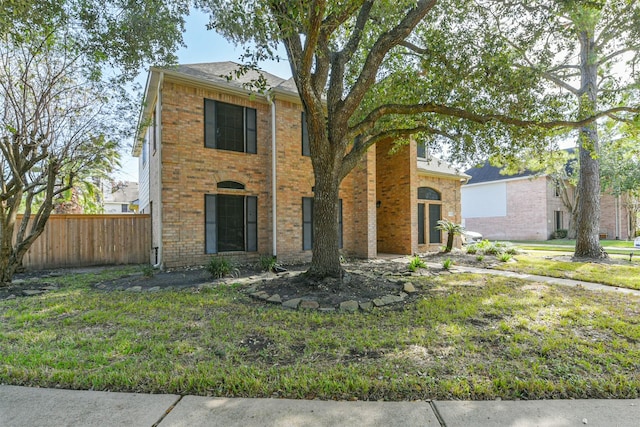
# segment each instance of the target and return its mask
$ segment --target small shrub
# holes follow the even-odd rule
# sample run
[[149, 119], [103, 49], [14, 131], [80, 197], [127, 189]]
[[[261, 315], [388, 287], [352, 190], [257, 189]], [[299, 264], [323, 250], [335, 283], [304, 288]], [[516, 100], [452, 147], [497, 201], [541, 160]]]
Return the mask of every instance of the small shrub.
[[452, 266], [453, 264], [453, 260], [452, 262], [451, 258], [448, 258], [444, 260], [442, 265], [445, 270], [449, 270]]
[[499, 255], [498, 259], [503, 262], [508, 262], [512, 257], [513, 256], [507, 253], [503, 253]]
[[262, 257], [261, 255], [259, 262], [261, 270], [267, 272], [274, 271], [275, 267], [276, 267], [277, 263], [276, 257], [268, 255], [263, 255]]
[[476, 255], [476, 260], [480, 262], [482, 262], [484, 259], [484, 255], [478, 255], [477, 257]]
[[427, 267], [425, 263], [419, 256], [416, 256], [411, 259], [408, 268], [411, 272], [415, 272], [418, 268], [425, 268]]
[[558, 229], [552, 234], [553, 239], [564, 239], [566, 238], [568, 234], [568, 230], [564, 229]]
[[478, 252], [478, 248], [476, 244], [471, 244], [466, 247], [466, 252], [471, 255], [473, 255], [477, 253]]
[[486, 248], [483, 252], [488, 255], [494, 255], [496, 256], [502, 253], [502, 251], [500, 247], [494, 244]]
[[209, 273], [215, 278], [221, 278], [231, 274], [237, 271], [229, 260], [223, 257], [217, 256], [213, 256], [210, 261], [206, 268]]
[[142, 266], [141, 270], [144, 277], [150, 278], [154, 276], [155, 272], [155, 270], [151, 264], [146, 264]]

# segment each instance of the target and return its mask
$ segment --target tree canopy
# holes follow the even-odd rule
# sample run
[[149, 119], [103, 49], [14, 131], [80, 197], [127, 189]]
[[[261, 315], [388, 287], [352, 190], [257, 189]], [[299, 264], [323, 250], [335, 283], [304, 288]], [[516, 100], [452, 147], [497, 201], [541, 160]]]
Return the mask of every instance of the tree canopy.
[[[546, 73], [529, 63], [532, 49], [545, 66], [554, 62], [553, 48], [562, 48], [560, 52], [577, 45], [575, 38], [567, 41], [558, 36], [567, 33], [559, 23], [552, 28], [563, 33], [549, 35], [545, 27], [563, 2], [539, 2], [530, 7], [529, 2], [459, 1], [359, 1], [335, 2], [312, 0], [294, 2], [223, 0], [202, 0], [196, 3], [211, 14], [211, 26], [233, 42], [252, 45], [247, 59], [254, 64], [263, 57], [273, 55], [277, 43], [284, 43], [295, 81], [307, 114], [312, 160], [316, 182], [314, 228], [317, 237], [314, 241], [311, 274], [320, 275], [340, 275], [335, 222], [338, 186], [370, 146], [385, 139], [402, 140], [412, 136], [436, 148], [447, 142], [448, 150], [455, 158], [468, 160], [478, 153], [483, 156], [499, 151], [512, 152], [526, 146], [545, 146], [548, 130], [560, 127], [591, 127], [595, 116], [602, 114], [595, 105], [576, 116], [575, 101], [566, 92], [550, 91]], [[629, 111], [628, 107], [611, 103], [606, 114]], [[514, 15], [521, 8], [529, 19], [522, 24]], [[544, 34], [551, 42], [545, 46]]]

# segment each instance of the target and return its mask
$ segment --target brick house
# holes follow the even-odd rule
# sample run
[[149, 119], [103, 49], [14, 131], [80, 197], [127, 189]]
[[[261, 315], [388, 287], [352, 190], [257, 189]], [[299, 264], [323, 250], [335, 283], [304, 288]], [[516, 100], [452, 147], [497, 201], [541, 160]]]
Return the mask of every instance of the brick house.
[[[258, 76], [254, 72], [233, 80], [224, 78], [238, 68], [236, 63], [223, 62], [150, 69], [133, 155], [139, 158], [140, 182], [140, 212], [152, 214], [152, 234], [151, 263], [169, 267], [204, 264], [216, 253], [245, 262], [252, 262], [264, 255], [277, 255], [280, 262], [303, 262], [311, 259], [314, 181], [303, 109], [293, 81], [262, 73], [270, 89], [266, 95], [251, 92], [242, 85]], [[340, 188], [339, 223], [341, 249], [348, 257], [373, 258], [379, 253], [408, 254], [439, 249], [445, 236], [433, 228], [437, 219], [447, 218], [460, 223], [460, 187], [466, 176], [435, 160], [429, 161], [414, 141], [389, 154], [394, 142], [386, 141], [369, 150], [360, 163], [343, 181]]]
[[[478, 232], [488, 239], [519, 240], [549, 240], [556, 230], [569, 228], [570, 213], [563, 204], [559, 193], [550, 177], [537, 175], [529, 171], [512, 175], [504, 175], [500, 173], [500, 168], [492, 166], [487, 162], [482, 166], [465, 171], [471, 178], [462, 188], [462, 210], [463, 222], [466, 229]], [[627, 211], [620, 200], [608, 194], [601, 194], [600, 238], [628, 240], [629, 236], [629, 219]]]

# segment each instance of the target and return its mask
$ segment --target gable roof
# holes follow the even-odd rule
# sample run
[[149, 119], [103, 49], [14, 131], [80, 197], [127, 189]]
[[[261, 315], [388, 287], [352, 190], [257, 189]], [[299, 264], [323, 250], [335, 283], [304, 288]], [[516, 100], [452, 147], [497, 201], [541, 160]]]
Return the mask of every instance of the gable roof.
[[[249, 70], [245, 73], [239, 76], [234, 73], [241, 68], [241, 64], [230, 61], [203, 63], [189, 64], [182, 64], [161, 70], [172, 72], [171, 71], [208, 81], [213, 84], [222, 84], [231, 86], [240, 89], [244, 89], [244, 85], [257, 80], [260, 74], [266, 79], [266, 83], [269, 88], [280, 89], [287, 92], [291, 92], [297, 95], [297, 91], [295, 87], [295, 83], [291, 84], [292, 79], [285, 79], [264, 71]], [[229, 79], [227, 76], [234, 77]]]
[[[467, 184], [474, 184], [520, 178], [535, 176], [540, 173], [528, 170], [515, 174], [504, 174], [500, 173], [502, 169], [491, 165], [488, 160], [481, 166], [471, 168], [465, 171], [471, 178]], [[567, 175], [571, 175], [576, 165], [577, 159], [570, 157], [564, 167]], [[566, 148], [561, 151], [564, 151], [571, 155], [576, 152], [576, 148]]]
[[[164, 75], [202, 85], [211, 85], [248, 96], [252, 92], [250, 88], [244, 86], [258, 79], [260, 73], [265, 79], [269, 90], [285, 96], [290, 99], [299, 100], [299, 95], [293, 78], [285, 79], [264, 71], [249, 70], [240, 76], [235, 73], [241, 68], [241, 64], [229, 61], [206, 63], [184, 64], [166, 67], [151, 67], [148, 74], [144, 97], [144, 101], [139, 115], [138, 126], [132, 149], [132, 155], [136, 157], [140, 155], [144, 131], [146, 131], [146, 126], [141, 126], [146, 118], [150, 117], [154, 103], [154, 92], [161, 82]], [[264, 93], [260, 96], [266, 97]]]
[[300, 99], [293, 77], [286, 79], [264, 71], [248, 70], [243, 74], [237, 76], [236, 72], [240, 70], [242, 65], [232, 61], [224, 61], [222, 62], [188, 64], [182, 64], [171, 67], [161, 68], [152, 67], [149, 72], [161, 72], [178, 77], [193, 79], [202, 83], [214, 85], [221, 85], [247, 94], [252, 91], [250, 87], [244, 87], [257, 79], [262, 75], [266, 81], [266, 85], [269, 90]]
[[456, 178], [466, 180], [470, 178], [470, 176], [463, 172], [455, 168], [446, 162], [433, 156], [427, 159], [418, 159], [417, 165], [418, 173], [420, 173], [450, 178]]
[[510, 175], [504, 175], [499, 172], [503, 169], [490, 164], [487, 160], [483, 165], [478, 167], [468, 169], [464, 172], [472, 177], [468, 180], [468, 184], [474, 184], [486, 182], [498, 181], [510, 179], [526, 177], [535, 175], [534, 172], [527, 170], [521, 173]]

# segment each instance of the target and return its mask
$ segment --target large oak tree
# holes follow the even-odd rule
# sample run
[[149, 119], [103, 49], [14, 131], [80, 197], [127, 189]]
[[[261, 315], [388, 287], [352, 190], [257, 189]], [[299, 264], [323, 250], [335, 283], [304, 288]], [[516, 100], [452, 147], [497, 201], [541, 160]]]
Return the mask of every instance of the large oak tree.
[[[495, 36], [495, 28], [486, 22], [486, 6], [475, 2], [426, 0], [412, 1], [354, 0], [339, 2], [320, 0], [281, 1], [275, 0], [201, 0], [196, 4], [211, 13], [211, 26], [232, 41], [250, 46], [248, 59], [258, 60], [273, 55], [279, 43], [284, 45], [296, 85], [306, 112], [315, 182], [313, 258], [308, 274], [316, 276], [340, 276], [342, 270], [339, 262], [337, 212], [339, 183], [354, 167], [369, 147], [384, 139], [405, 139], [411, 135], [437, 145], [443, 139], [451, 144], [451, 152], [461, 157], [501, 150], [517, 150], [518, 146], [542, 143], [545, 129], [561, 126], [578, 126], [577, 122], [568, 121], [564, 115], [569, 106], [565, 97], [547, 93], [539, 74], [530, 68], [513, 66], [520, 52], [506, 41]], [[587, 132], [597, 110], [585, 108], [579, 117]]]

